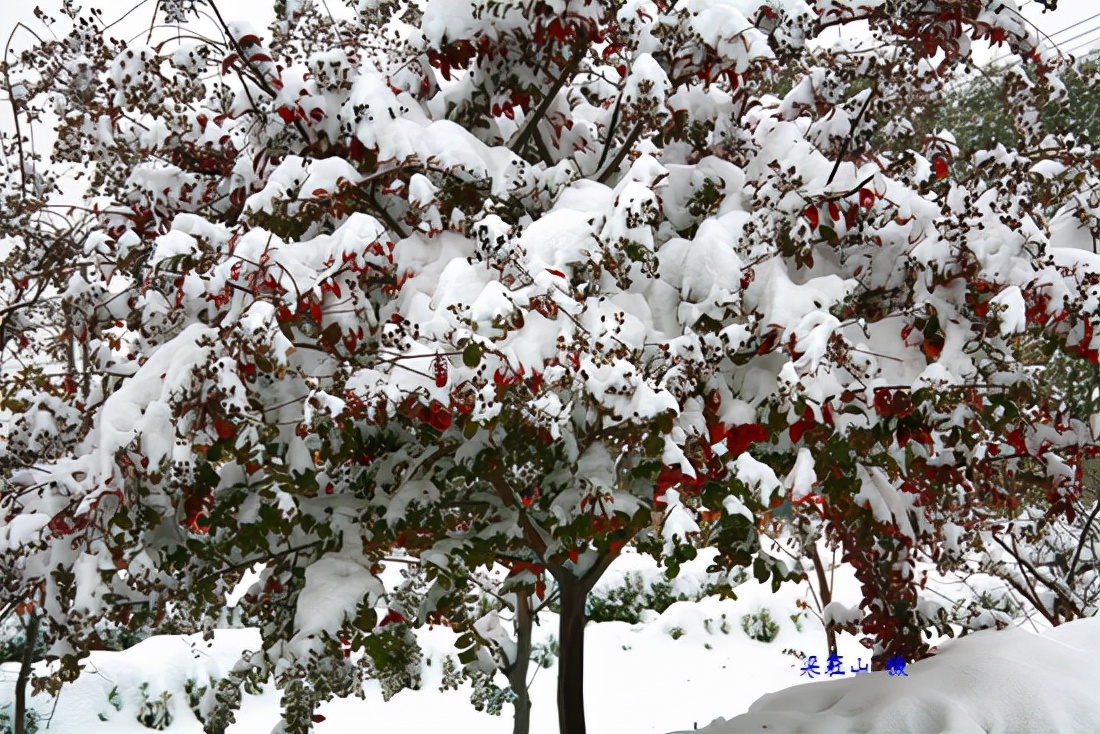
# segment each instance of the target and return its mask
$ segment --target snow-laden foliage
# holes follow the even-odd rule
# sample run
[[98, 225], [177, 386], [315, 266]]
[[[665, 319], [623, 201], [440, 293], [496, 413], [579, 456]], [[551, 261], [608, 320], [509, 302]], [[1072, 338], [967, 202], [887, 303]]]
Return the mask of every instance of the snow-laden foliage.
[[[1048, 516], [1072, 512], [1097, 427], [1059, 403], [1031, 399], [1043, 372], [1016, 358], [1023, 334], [1041, 334], [1044, 346], [1095, 363], [1100, 352], [1100, 256], [1079, 247], [1100, 235], [1096, 149], [1072, 130], [1050, 128], [1037, 109], [1064, 101], [1063, 61], [1041, 46], [1009, 4], [911, 0], [899, 3], [730, 0], [481, 2], [428, 1], [365, 3], [346, 21], [304, 3], [278, 3], [276, 24], [260, 31], [206, 2], [222, 36], [182, 33], [144, 43], [113, 40], [95, 13], [5, 68], [16, 115], [26, 125], [48, 112], [60, 120], [55, 148], [46, 156], [19, 131], [5, 139], [2, 308], [4, 513], [0, 551], [19, 575], [4, 601], [40, 616], [67, 676], [90, 641], [81, 632], [103, 614], [140, 623], [186, 608], [201, 629], [246, 569], [264, 564], [244, 603], [264, 637], [264, 654], [244, 660], [216, 698], [231, 709], [243, 681], [274, 678], [286, 689], [285, 730], [308, 730], [316, 701], [356, 691], [358, 680], [394, 660], [407, 624], [446, 620], [476, 569], [500, 562], [512, 571], [497, 590], [524, 604], [556, 592], [560, 609], [562, 731], [581, 732], [584, 597], [626, 543], [637, 542], [676, 569], [702, 541], [719, 549], [715, 571], [746, 567], [777, 584], [798, 570], [760, 547], [759, 531], [796, 512], [842, 547], [864, 589], [862, 628], [877, 656], [924, 654], [920, 632], [937, 622], [911, 569], [921, 555], [949, 565], [989, 527], [1038, 502]], [[936, 103], [978, 43], [1012, 49], [1031, 72], [1015, 74], [1003, 101], [1017, 138], [963, 151], [949, 130], [918, 138], [910, 119]], [[526, 669], [522, 644], [490, 617], [463, 622], [464, 661]], [[378, 577], [379, 561], [397, 547], [419, 556], [432, 582], [418, 607], [390, 598]], [[58, 176], [76, 171], [89, 183], [81, 209], [57, 209]], [[835, 26], [865, 28], [855, 48], [836, 41]], [[173, 23], [196, 8], [169, 3]]]

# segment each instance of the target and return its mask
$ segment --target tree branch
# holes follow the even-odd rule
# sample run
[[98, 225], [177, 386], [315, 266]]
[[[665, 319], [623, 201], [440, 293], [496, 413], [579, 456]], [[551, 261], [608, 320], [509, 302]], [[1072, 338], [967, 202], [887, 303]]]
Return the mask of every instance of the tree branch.
[[[276, 90], [263, 78], [263, 74], [252, 62], [236, 38], [234, 38], [216, 3], [212, 0], [209, 5], [226, 37], [241, 61], [253, 73], [255, 82], [272, 100], [278, 96]], [[295, 119], [294, 126], [304, 143], [308, 145], [312, 142], [308, 132], [299, 119]], [[245, 91], [251, 102], [251, 97], [245, 84]]]
[[578, 34], [577, 43], [573, 48], [572, 56], [543, 98], [539, 105], [529, 119], [525, 121], [524, 126], [508, 148], [520, 156], [523, 149], [535, 133], [538, 125], [544, 118], [558, 93], [576, 72], [582, 59], [584, 58], [587, 45], [587, 35], [581, 30]]
[[[1012, 538], [1012, 544], [1011, 548], [998, 537], [991, 534], [991, 537], [1040, 583], [1052, 592], [1058, 600], [1065, 604], [1068, 612], [1072, 612], [1075, 616], [1070, 618], [1075, 618], [1083, 616], [1077, 605], [1055, 583], [1044, 577], [1040, 571], [1029, 561], [1020, 554], [1015, 537]], [[1038, 594], [1028, 575], [1023, 573], [1025, 581], [1032, 592], [1032, 598], [1038, 602]], [[1050, 622], [1055, 626], [1066, 620], [1061, 620], [1055, 607], [1051, 612]]]
[[644, 126], [642, 121], [638, 121], [634, 127], [628, 134], [622, 146], [612, 161], [604, 171], [598, 176], [597, 181], [600, 183], [606, 183], [617, 170], [619, 166], [627, 155], [632, 147], [640, 136]]
[[1081, 554], [1089, 535], [1092, 524], [1100, 511], [1100, 500], [1094, 502], [1094, 506], [1086, 522], [1081, 534], [1067, 573], [1067, 587], [1072, 588]]
[[29, 621], [24, 624], [24, 647], [14, 691], [15, 700], [14, 705], [14, 734], [27, 734], [26, 723], [26, 697], [28, 684], [34, 659], [34, 649], [37, 643], [40, 618], [38, 611], [34, 609], [31, 613]]

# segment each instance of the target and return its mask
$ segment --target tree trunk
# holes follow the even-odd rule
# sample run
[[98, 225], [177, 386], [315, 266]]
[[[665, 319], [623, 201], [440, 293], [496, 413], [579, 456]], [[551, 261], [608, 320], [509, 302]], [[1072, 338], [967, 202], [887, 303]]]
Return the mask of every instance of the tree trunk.
[[528, 734], [530, 729], [531, 700], [527, 684], [527, 678], [531, 656], [533, 619], [529, 592], [518, 592], [515, 623], [517, 642], [516, 660], [511, 661], [507, 674], [512, 690], [516, 696], [514, 703], [515, 712], [513, 730], [514, 734]]
[[[825, 610], [832, 601], [831, 591], [825, 573], [824, 566], [815, 542], [810, 545], [812, 559], [819, 584], [823, 622], [827, 622], [824, 618]], [[825, 623], [825, 628], [827, 640], [827, 646], [830, 656], [838, 654], [835, 628], [831, 624]]]
[[589, 586], [565, 573], [558, 578], [561, 610], [559, 636], [560, 655], [559, 660], [558, 695], [559, 728], [561, 734], [586, 734], [583, 693], [585, 604]]
[[26, 734], [26, 721], [27, 711], [26, 694], [32, 666], [34, 659], [34, 650], [36, 646], [38, 634], [39, 620], [37, 611], [32, 611], [30, 618], [24, 627], [25, 637], [23, 654], [14, 690], [14, 734]]

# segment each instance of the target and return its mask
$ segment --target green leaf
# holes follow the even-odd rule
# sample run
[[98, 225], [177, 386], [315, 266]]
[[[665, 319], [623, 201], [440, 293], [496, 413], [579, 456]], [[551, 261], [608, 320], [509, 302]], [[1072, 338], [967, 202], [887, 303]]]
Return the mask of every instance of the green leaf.
[[[275, 364], [271, 359], [258, 352], [254, 356], [254, 361], [259, 371], [265, 374], [269, 374], [275, 372]], [[284, 335], [288, 335], [288, 339], [292, 338], [289, 327], [284, 330], [280, 321], [280, 330], [283, 331]]]
[[826, 225], [821, 225], [818, 229], [818, 233], [823, 239], [831, 244], [835, 244], [839, 240], [836, 230]]
[[763, 559], [758, 557], [755, 560], [753, 564], [753, 569], [754, 577], [758, 582], [765, 583], [769, 577], [769, 573], [767, 565]]
[[481, 360], [482, 352], [480, 345], [475, 342], [470, 342], [463, 351], [462, 356], [463, 363], [466, 367], [473, 368], [478, 366]]
[[454, 643], [455, 647], [461, 649], [470, 648], [476, 646], [476, 639], [473, 633], [467, 632], [458, 637]]
[[279, 319], [281, 320], [277, 320], [277, 326], [285, 337], [290, 341], [294, 341], [294, 333], [290, 322], [285, 320]]
[[359, 630], [368, 631], [373, 630], [377, 623], [378, 619], [377, 610], [362, 603], [357, 611], [355, 619], [355, 627]]
[[705, 333], [714, 333], [718, 331], [722, 328], [722, 324], [711, 316], [703, 313], [697, 320], [693, 327], [696, 332]]
[[459, 662], [463, 664], [470, 664], [476, 661], [478, 649], [475, 647], [459, 652], [458, 657]]

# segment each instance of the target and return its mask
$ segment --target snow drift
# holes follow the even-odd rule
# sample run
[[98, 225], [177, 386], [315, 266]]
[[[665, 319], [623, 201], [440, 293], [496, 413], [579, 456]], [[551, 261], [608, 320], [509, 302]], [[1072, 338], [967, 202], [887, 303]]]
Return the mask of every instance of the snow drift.
[[749, 732], [837, 734], [855, 732], [911, 734], [946, 731], [955, 734], [981, 734], [985, 732], [1095, 732], [1100, 724], [1100, 671], [1095, 663], [1100, 650], [1100, 619], [1091, 618], [1072, 622], [1036, 635], [1020, 628], [982, 631], [942, 645], [938, 655], [907, 666], [905, 678], [880, 672], [798, 685], [760, 698], [745, 713], [730, 720], [719, 719], [699, 731], [709, 734], [745, 734]]

